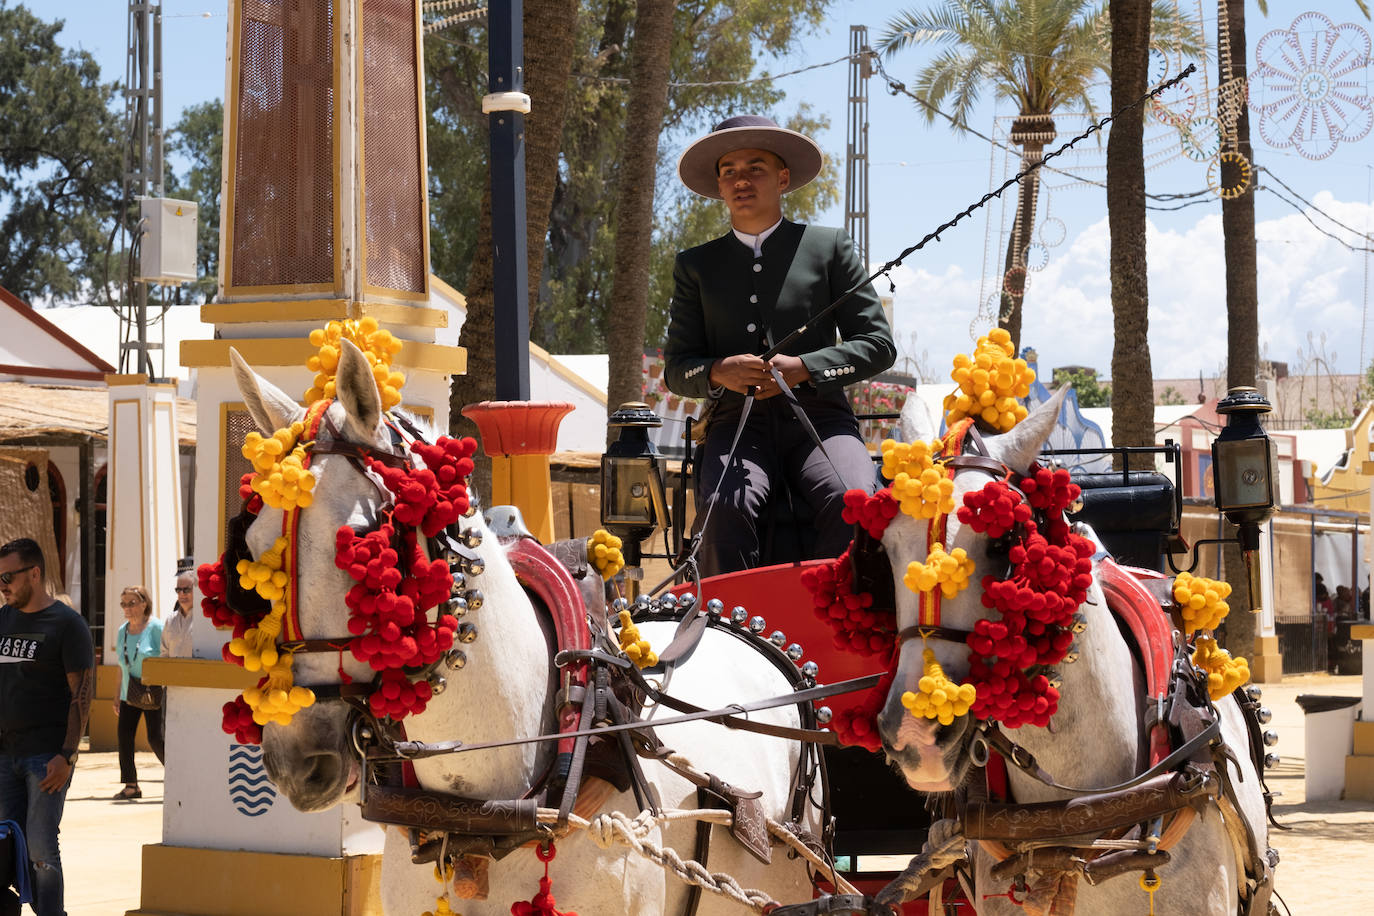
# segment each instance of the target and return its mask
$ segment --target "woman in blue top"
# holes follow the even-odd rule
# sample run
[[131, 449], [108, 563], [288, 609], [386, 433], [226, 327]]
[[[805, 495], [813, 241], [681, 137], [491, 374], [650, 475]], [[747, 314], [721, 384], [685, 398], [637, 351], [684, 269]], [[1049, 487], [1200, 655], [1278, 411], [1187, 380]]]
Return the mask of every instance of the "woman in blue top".
[[162, 635], [162, 623], [152, 618], [151, 600], [146, 589], [140, 586], [124, 588], [119, 601], [126, 621], [119, 627], [115, 645], [116, 657], [121, 670], [121, 684], [119, 698], [115, 705], [118, 717], [118, 738], [121, 779], [126, 786], [114, 796], [114, 800], [129, 800], [143, 797], [137, 779], [134, 750], [140, 716], [146, 716], [148, 741], [160, 763], [164, 758], [162, 722], [163, 712], [161, 708], [143, 709], [128, 702], [130, 675], [141, 678], [143, 659], [159, 655]]

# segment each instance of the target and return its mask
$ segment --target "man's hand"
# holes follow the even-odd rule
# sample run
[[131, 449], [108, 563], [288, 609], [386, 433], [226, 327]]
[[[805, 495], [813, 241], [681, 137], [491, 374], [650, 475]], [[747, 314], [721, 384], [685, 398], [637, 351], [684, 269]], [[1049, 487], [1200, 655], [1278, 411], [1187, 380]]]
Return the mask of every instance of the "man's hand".
[[779, 354], [773, 357], [770, 365], [780, 373], [789, 388], [794, 388], [803, 383], [811, 380], [811, 374], [800, 357]]
[[775, 356], [769, 363], [752, 354], [742, 354], [717, 360], [710, 372], [711, 385], [722, 385], [731, 390], [747, 395], [750, 388], [755, 388], [755, 398], [762, 400], [778, 395], [781, 391], [770, 369], [778, 369], [788, 387], [794, 387], [810, 379], [810, 373], [799, 357], [781, 355]]
[[47, 762], [45, 777], [40, 781], [39, 788], [50, 794], [54, 794], [61, 790], [66, 783], [72, 772], [72, 765], [68, 763], [65, 757], [60, 753], [55, 755]]
[[[776, 394], [776, 387], [769, 372], [769, 364], [758, 356], [751, 354], [740, 354], [716, 360], [710, 371], [709, 378], [712, 386], [723, 386], [728, 389], [746, 395], [750, 388], [772, 388]], [[764, 396], [761, 390], [757, 396]]]

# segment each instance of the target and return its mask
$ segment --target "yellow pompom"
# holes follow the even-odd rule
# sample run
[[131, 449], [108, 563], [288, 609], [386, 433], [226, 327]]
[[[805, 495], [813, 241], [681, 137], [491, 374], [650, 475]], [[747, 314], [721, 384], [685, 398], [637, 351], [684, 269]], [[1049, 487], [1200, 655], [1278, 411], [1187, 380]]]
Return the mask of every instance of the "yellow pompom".
[[938, 587], [945, 598], [952, 598], [966, 587], [975, 567], [973, 560], [968, 557], [964, 548], [956, 548], [947, 554], [942, 545], [936, 544], [930, 552], [926, 562], [913, 561], [909, 564], [903, 582], [913, 592], [931, 592]]
[[621, 626], [619, 633], [619, 640], [622, 651], [641, 669], [651, 667], [658, 663], [658, 657], [652, 650], [649, 642], [641, 637], [637, 627], [632, 620], [630, 610], [621, 610], [618, 615]]
[[1005, 432], [1026, 416], [1025, 408], [1012, 399], [1027, 397], [1034, 373], [1023, 359], [1015, 359], [1009, 333], [1005, 329], [997, 328], [977, 340], [973, 356], [962, 354], [956, 356], [951, 377], [959, 386], [959, 391], [945, 401], [946, 423], [951, 426], [960, 420], [971, 417], [998, 431]]
[[315, 694], [308, 688], [293, 685], [292, 656], [288, 654], [274, 660], [272, 664], [263, 666], [268, 675], [265, 683], [243, 691], [244, 700], [253, 712], [254, 721], [261, 725], [270, 724], [289, 725], [295, 713], [315, 702]]
[[1184, 622], [1185, 634], [1190, 635], [1196, 632], [1214, 630], [1229, 612], [1229, 606], [1225, 600], [1231, 594], [1231, 586], [1226, 582], [1192, 575], [1186, 572], [1177, 574], [1173, 587], [1173, 594]]
[[376, 318], [370, 317], [328, 322], [325, 328], [312, 331], [310, 335], [311, 344], [319, 348], [318, 354], [307, 362], [307, 368], [316, 373], [311, 386], [304, 395], [307, 403], [333, 396], [342, 340], [347, 339], [358, 347], [366, 358], [382, 399], [383, 410], [389, 410], [401, 402], [400, 390], [405, 382], [405, 376], [391, 367], [393, 359], [402, 349], [403, 343], [388, 331], [380, 328]]
[[903, 692], [901, 699], [903, 706], [914, 716], [935, 719], [942, 725], [949, 725], [956, 718], [967, 714], [970, 707], [976, 699], [976, 687], [971, 684], [956, 685], [946, 676], [933, 651], [927, 648], [923, 652], [923, 676], [919, 679], [917, 692]]
[[1242, 657], [1233, 659], [1226, 650], [1219, 648], [1215, 640], [1208, 637], [1199, 637], [1196, 641], [1195, 649], [1192, 659], [1194, 665], [1207, 673], [1209, 697], [1215, 702], [1220, 700], [1249, 681], [1250, 673], [1247, 660]]
[[587, 550], [588, 561], [596, 568], [603, 579], [608, 581], [618, 574], [625, 564], [622, 549], [623, 544], [620, 538], [612, 535], [604, 529], [599, 529], [588, 539]]

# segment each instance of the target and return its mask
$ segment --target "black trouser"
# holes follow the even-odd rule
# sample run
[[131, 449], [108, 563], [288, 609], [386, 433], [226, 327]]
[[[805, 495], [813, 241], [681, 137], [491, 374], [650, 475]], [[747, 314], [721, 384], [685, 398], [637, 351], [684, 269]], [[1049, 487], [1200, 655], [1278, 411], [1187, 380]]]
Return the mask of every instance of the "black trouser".
[[138, 781], [135, 764], [135, 749], [137, 729], [140, 717], [146, 717], [146, 731], [148, 742], [160, 763], [164, 762], [163, 722], [163, 709], [143, 710], [121, 700], [119, 709], [118, 724], [118, 740], [121, 780], [127, 785], [136, 785]]
[[811, 398], [802, 403], [831, 460], [819, 449], [782, 395], [755, 403], [728, 470], [724, 463], [738, 424], [739, 412], [713, 417], [699, 458], [698, 526], [707, 510], [706, 502], [719, 484], [719, 494], [711, 511], [698, 556], [701, 575], [706, 576], [754, 567], [759, 564], [761, 520], [765, 519], [770, 498], [783, 483], [791, 487], [794, 497], [810, 506], [818, 533], [812, 558], [837, 557], [852, 540], [852, 527], [842, 520], [843, 494], [850, 489], [876, 490], [876, 468], [859, 433], [858, 423], [849, 407]]

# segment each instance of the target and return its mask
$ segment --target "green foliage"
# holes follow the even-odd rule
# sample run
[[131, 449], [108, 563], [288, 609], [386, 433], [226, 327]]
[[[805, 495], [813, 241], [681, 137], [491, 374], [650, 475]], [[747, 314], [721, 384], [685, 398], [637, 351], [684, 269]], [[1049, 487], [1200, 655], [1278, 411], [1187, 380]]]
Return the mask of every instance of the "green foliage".
[[[634, 4], [628, 0], [590, 0], [580, 8], [573, 73], [539, 297], [531, 303], [531, 339], [553, 352], [603, 352], [606, 348], [616, 221], [619, 155], [626, 129], [630, 43], [634, 40]], [[486, 124], [479, 105], [485, 90], [485, 32], [456, 28], [426, 38], [426, 67], [430, 83], [428, 102], [431, 199], [431, 250], [435, 272], [462, 289], [471, 255], [486, 168]], [[674, 165], [682, 144], [725, 117], [744, 112], [772, 113], [782, 101], [782, 91], [770, 81], [728, 86], [670, 86], [660, 146], [646, 343], [656, 347], [663, 337], [674, 256], [678, 250], [721, 234], [729, 225], [720, 205], [694, 197], [677, 183]], [[676, 5], [670, 82], [695, 84], [757, 76], [756, 62], [793, 50], [802, 34], [820, 24], [830, 0], [743, 0], [725, 5], [711, 0], [690, 0]], [[805, 220], [839, 197], [833, 167], [812, 186], [786, 198], [788, 217]], [[804, 129], [825, 122], [803, 110], [788, 125]]]
[[1353, 411], [1336, 408], [1328, 409], [1318, 409], [1316, 399], [1311, 399], [1309, 408], [1304, 412], [1304, 420], [1307, 428], [1314, 429], [1341, 429], [1349, 427], [1354, 421], [1356, 415]]
[[1054, 388], [1062, 387], [1065, 383], [1071, 385], [1075, 390], [1080, 408], [1101, 407], [1111, 407], [1112, 390], [1111, 383], [1100, 383], [1094, 373], [1082, 370], [1073, 370], [1069, 371], [1056, 371]]
[[1163, 405], [1183, 405], [1187, 403], [1183, 396], [1172, 386], [1166, 386], [1159, 399], [1158, 404]]
[[112, 85], [101, 83], [98, 65], [89, 53], [64, 49], [57, 39], [64, 23], [43, 21], [23, 6], [0, 2], [0, 284], [22, 298], [71, 299], [86, 291], [94, 301], [109, 301], [109, 285], [119, 286], [121, 272], [107, 273], [120, 191], [122, 139]]
[[218, 99], [188, 107], [167, 135], [167, 150], [186, 158], [187, 170], [183, 176], [169, 170], [165, 183], [168, 197], [194, 200], [198, 204], [197, 265], [198, 278], [186, 286], [181, 301], [211, 302], [216, 294], [219, 250], [220, 205], [223, 145], [223, 104]]

